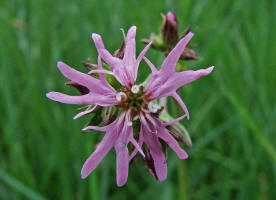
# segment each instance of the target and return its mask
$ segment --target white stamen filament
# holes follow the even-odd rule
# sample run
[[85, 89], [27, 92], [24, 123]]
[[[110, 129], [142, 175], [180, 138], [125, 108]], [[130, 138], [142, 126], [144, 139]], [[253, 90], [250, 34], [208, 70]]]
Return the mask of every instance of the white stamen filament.
[[127, 126], [132, 126], [132, 123], [130, 114], [131, 110], [128, 110], [125, 116], [125, 119]]
[[116, 94], [116, 99], [119, 103], [120, 102], [123, 100], [124, 101], [127, 97], [127, 96], [124, 92], [120, 92]]
[[141, 88], [137, 85], [133, 85], [131, 89], [131, 92], [135, 94], [137, 94], [139, 92], [139, 88]]
[[133, 122], [132, 124], [132, 121], [128, 121], [127, 124], [127, 126], [132, 126]]
[[151, 101], [148, 105], [148, 108], [150, 112], [155, 113], [161, 108], [161, 106]]

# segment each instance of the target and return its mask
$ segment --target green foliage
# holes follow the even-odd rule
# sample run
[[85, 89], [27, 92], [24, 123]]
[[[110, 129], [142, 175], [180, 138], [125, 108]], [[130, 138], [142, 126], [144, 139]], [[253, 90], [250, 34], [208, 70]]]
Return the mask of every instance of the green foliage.
[[[238, 0], [221, 1], [207, 0], [168, 0], [164, 1], [154, 0], [120, 0], [114, 1], [78, 0], [0, 0], [0, 153], [0, 199], [91, 199], [96, 200], [135, 199], [139, 200], [150, 199], [166, 200], [209, 199], [276, 199], [275, 185], [276, 181], [276, 137], [275, 132], [276, 110], [276, 64], [275, 60], [276, 50], [276, 1]], [[176, 155], [169, 150], [168, 164], [169, 168], [168, 180], [157, 183], [140, 161], [138, 167], [134, 162], [130, 168], [128, 183], [122, 188], [116, 187], [114, 150], [110, 153], [93, 173], [85, 180], [80, 179], [80, 171], [83, 163], [94, 149], [94, 145], [100, 141], [102, 133], [81, 133], [80, 131], [89, 119], [86, 117], [73, 121], [72, 117], [77, 113], [76, 107], [51, 101], [45, 98], [46, 92], [54, 90], [73, 94], [75, 90], [63, 85], [66, 80], [56, 68], [56, 63], [59, 59], [79, 70], [85, 70], [80, 63], [89, 57], [96, 60], [97, 56], [91, 37], [91, 32], [96, 32], [102, 35], [107, 48], [111, 51], [118, 49], [123, 39], [119, 28], [127, 29], [133, 24], [137, 25], [137, 39], [147, 38], [151, 32], [157, 32], [161, 25], [160, 12], [166, 13], [169, 9], [176, 13], [182, 31], [189, 23], [196, 33], [192, 43], [199, 45], [195, 49], [201, 59], [187, 63], [187, 69], [196, 69], [216, 65], [212, 74], [184, 87], [179, 91], [190, 111], [191, 119], [182, 122], [189, 131], [193, 141], [193, 147], [187, 149], [190, 158], [185, 161], [179, 161]], [[147, 55], [157, 67], [163, 60], [163, 54], [150, 49]], [[149, 71], [144, 62], [140, 70], [143, 74], [141, 78], [145, 78]], [[145, 46], [137, 41], [138, 52]]]

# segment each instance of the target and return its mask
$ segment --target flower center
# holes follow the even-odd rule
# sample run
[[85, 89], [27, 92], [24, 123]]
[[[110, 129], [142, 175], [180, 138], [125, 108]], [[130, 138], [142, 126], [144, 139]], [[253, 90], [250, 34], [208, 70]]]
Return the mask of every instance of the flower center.
[[119, 104], [116, 106], [121, 107], [127, 109], [129, 109], [134, 112], [133, 113], [134, 115], [140, 112], [141, 111], [153, 113], [157, 113], [160, 109], [162, 109], [160, 105], [156, 104], [153, 101], [149, 102], [145, 94], [144, 87], [142, 86], [137, 85], [133, 85], [130, 89], [125, 88], [121, 90], [121, 91], [117, 93], [116, 98]]

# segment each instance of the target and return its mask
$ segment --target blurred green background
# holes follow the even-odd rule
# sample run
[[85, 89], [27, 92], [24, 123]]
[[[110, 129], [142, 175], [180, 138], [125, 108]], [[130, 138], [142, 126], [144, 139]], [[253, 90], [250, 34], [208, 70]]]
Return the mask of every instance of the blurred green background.
[[[95, 200], [154, 199], [162, 200], [215, 199], [276, 199], [276, 137], [275, 133], [276, 113], [276, 0], [232, 0], [226, 1], [204, 0], [150, 0], [119, 0], [115, 1], [79, 0], [0, 0], [0, 162], [0, 199], [91, 199]], [[93, 31], [102, 35], [107, 48], [112, 52], [118, 48], [122, 40], [121, 28], [127, 29], [132, 25], [137, 25], [137, 39], [146, 38], [152, 32], [158, 32], [162, 20], [159, 13], [166, 13], [171, 10], [175, 12], [179, 21], [180, 30], [184, 30], [189, 23], [196, 34], [191, 43], [198, 44], [196, 52], [205, 59], [188, 63], [190, 69], [197, 69], [215, 65], [216, 67], [212, 74], [184, 87], [179, 91], [190, 111], [191, 119], [181, 121], [191, 133], [194, 145], [190, 148], [184, 147], [190, 156], [187, 160], [181, 162], [173, 152], [169, 150], [167, 181], [157, 182], [142, 164], [130, 166], [128, 183], [122, 188], [116, 187], [115, 168], [115, 157], [114, 149], [85, 181], [80, 178], [80, 171], [83, 163], [94, 149], [94, 144], [101, 140], [101, 134], [92, 133], [82, 134], [80, 131], [87, 121], [86, 117], [73, 121], [72, 117], [77, 113], [76, 106], [62, 104], [46, 99], [45, 93], [53, 90], [73, 94], [74, 90], [63, 85], [66, 80], [56, 68], [56, 62], [61, 60], [81, 71], [85, 71], [80, 62], [89, 58], [97, 59], [95, 47], [90, 36]], [[161, 53], [150, 50], [147, 55], [158, 67], [164, 58]], [[145, 46], [137, 41], [137, 52]], [[146, 75], [149, 71], [142, 62]]]

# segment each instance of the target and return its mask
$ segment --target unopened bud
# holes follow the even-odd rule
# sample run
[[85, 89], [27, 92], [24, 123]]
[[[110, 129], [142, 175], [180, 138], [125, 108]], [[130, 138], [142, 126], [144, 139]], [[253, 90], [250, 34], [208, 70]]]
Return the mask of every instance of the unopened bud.
[[172, 125], [167, 127], [167, 128], [171, 134], [175, 139], [184, 143], [188, 145], [188, 146], [192, 146], [192, 142], [189, 134], [187, 130], [182, 124], [178, 123]]
[[166, 16], [165, 15], [163, 20], [162, 31], [161, 29], [162, 36], [164, 41], [168, 47], [172, 47], [177, 43], [178, 39], [178, 25], [176, 17], [174, 13], [172, 12], [168, 12]]
[[[176, 124], [170, 125], [166, 127], [171, 135], [177, 140], [182, 142], [188, 145], [188, 146], [192, 146], [192, 141], [189, 133], [187, 129], [181, 123], [177, 122]], [[175, 119], [171, 116], [165, 111], [166, 112], [161, 112], [163, 113], [159, 116], [162, 121], [166, 123], [171, 121]]]

